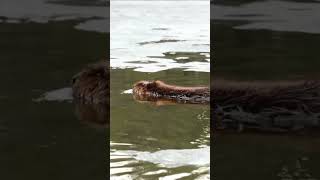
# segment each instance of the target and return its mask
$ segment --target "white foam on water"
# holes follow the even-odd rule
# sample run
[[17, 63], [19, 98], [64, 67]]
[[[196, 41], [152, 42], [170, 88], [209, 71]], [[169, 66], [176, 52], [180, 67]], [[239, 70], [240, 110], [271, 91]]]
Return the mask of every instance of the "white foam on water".
[[130, 167], [120, 167], [118, 168], [110, 168], [110, 175], [118, 174], [123, 173], [133, 172], [134, 170], [134, 168]]
[[168, 170], [162, 169], [161, 170], [153, 171], [152, 171], [149, 172], [142, 174], [146, 176], [150, 175], [154, 175], [166, 173], [168, 172]]
[[188, 57], [178, 57], [175, 59], [180, 60], [186, 60], [190, 58]]
[[133, 89], [127, 89], [129, 90], [125, 90], [120, 94], [132, 94], [133, 93]]
[[197, 149], [170, 149], [153, 152], [130, 151], [120, 150], [116, 152], [122, 155], [131, 155], [134, 159], [142, 161], [150, 162], [156, 164], [157, 164], [163, 167], [172, 168], [191, 165], [194, 166], [209, 166], [210, 162], [210, 147], [207, 147], [209, 146]]
[[120, 143], [112, 142], [111, 140], [110, 145], [111, 146], [131, 146], [134, 144], [126, 143]]
[[204, 174], [206, 175], [202, 175], [196, 178], [195, 180], [210, 180], [210, 174]]
[[184, 177], [190, 176], [192, 174], [190, 173], [179, 173], [181, 174], [167, 175], [169, 176], [160, 177], [159, 180], [175, 180], [180, 179]]
[[110, 180], [131, 180], [135, 179], [135, 177], [127, 174], [119, 176], [112, 176], [111, 175]]
[[115, 168], [123, 166], [127, 166], [128, 165], [137, 163], [137, 161], [129, 160], [131, 161], [125, 161], [115, 162], [111, 162], [110, 165], [111, 168]]
[[[195, 178], [203, 180], [210, 179], [210, 147], [208, 146], [196, 149], [168, 149], [151, 152], [131, 150], [120, 150], [114, 149], [118, 146], [114, 144], [128, 144], [126, 143], [118, 143], [112, 142], [110, 153], [110, 157], [111, 161], [110, 167], [112, 179], [120, 178], [125, 176], [132, 177], [134, 176], [143, 179], [143, 175], [144, 176], [148, 177], [156, 175], [161, 175], [160, 179], [174, 180], [189, 176], [195, 176]], [[196, 168], [192, 171], [172, 173], [169, 169], [172, 168], [178, 168], [184, 166], [193, 166]], [[156, 166], [151, 171], [141, 172], [142, 169], [139, 168], [141, 162], [145, 162], [154, 164]], [[129, 147], [131, 149], [133, 148]]]

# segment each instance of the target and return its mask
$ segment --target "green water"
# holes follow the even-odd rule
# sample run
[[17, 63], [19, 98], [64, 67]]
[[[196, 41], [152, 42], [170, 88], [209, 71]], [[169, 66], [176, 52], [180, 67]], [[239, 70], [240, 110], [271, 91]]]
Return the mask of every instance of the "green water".
[[[180, 70], [169, 70], [156, 73], [145, 73], [132, 71], [131, 69], [124, 70], [112, 70], [110, 75], [111, 81], [111, 118], [110, 141], [118, 143], [128, 143], [132, 146], [121, 146], [111, 147], [111, 151], [125, 150], [146, 151], [151, 152], [169, 149], [195, 149], [201, 146], [210, 146], [209, 128], [210, 120], [210, 113], [208, 105], [201, 105], [179, 104], [158, 106], [151, 103], [141, 103], [134, 100], [131, 94], [122, 94], [123, 91], [131, 88], [134, 83], [142, 79], [149, 80], [160, 79], [172, 84], [191, 85], [209, 85], [209, 79], [208, 73], [192, 72], [184, 72]], [[184, 166], [173, 168], [161, 168], [155, 163], [145, 162], [140, 162], [127, 165], [121, 167], [134, 167], [132, 172], [117, 173], [117, 175], [129, 174], [134, 176], [153, 179], [161, 176], [182, 173], [188, 173], [198, 168], [193, 166]], [[156, 171], [160, 169], [165, 169], [169, 172], [159, 175], [143, 175], [144, 173]], [[111, 160], [111, 163], [126, 161], [131, 158], [118, 160]], [[194, 179], [196, 175], [186, 177], [186, 179]], [[171, 160], [179, 162], [182, 159], [174, 158]], [[118, 168], [111, 166], [111, 170]]]

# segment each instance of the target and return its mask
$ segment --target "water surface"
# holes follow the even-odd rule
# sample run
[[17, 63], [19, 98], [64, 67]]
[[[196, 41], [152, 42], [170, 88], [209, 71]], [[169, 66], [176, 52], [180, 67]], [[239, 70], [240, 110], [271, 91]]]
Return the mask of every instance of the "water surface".
[[197, 105], [183, 104], [161, 105], [153, 103], [135, 101], [130, 93], [133, 84], [140, 80], [162, 80], [168, 83], [188, 86], [209, 85], [210, 60], [209, 47], [209, 2], [155, 1], [150, 2], [144, 1], [112, 1], [111, 6], [111, 48], [111, 102], [110, 157], [111, 161], [110, 168], [111, 179], [210, 179], [210, 117], [209, 105]]

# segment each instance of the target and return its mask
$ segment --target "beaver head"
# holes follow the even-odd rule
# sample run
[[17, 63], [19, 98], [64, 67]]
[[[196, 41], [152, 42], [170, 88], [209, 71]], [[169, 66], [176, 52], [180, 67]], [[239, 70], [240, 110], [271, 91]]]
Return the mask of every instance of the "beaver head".
[[136, 83], [133, 86], [133, 94], [135, 95], [142, 96], [140, 97], [144, 96], [148, 96], [153, 95], [156, 91], [157, 85], [157, 81], [140, 81]]
[[107, 103], [109, 95], [108, 96], [109, 90], [109, 74], [108, 63], [104, 62], [100, 62], [89, 66], [73, 77], [72, 82], [73, 95], [75, 99], [76, 100], [81, 101], [87, 103]]
[[164, 97], [168, 92], [167, 88], [162, 87], [166, 84], [160, 80], [148, 81], [143, 80], [138, 82], [133, 85], [133, 98], [139, 101], [157, 101]]

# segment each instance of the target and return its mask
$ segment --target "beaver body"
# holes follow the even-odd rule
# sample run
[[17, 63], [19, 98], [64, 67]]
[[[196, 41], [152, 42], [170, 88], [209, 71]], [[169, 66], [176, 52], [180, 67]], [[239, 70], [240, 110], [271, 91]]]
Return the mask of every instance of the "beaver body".
[[289, 110], [298, 111], [303, 111], [320, 112], [320, 81], [312, 80], [308, 81], [291, 81], [273, 82], [222, 82], [217, 81], [213, 84], [214, 104], [216, 106], [237, 106], [241, 108], [245, 111], [253, 113], [258, 113], [271, 108], [284, 108]]
[[186, 87], [182, 86], [170, 85], [158, 80], [154, 81], [140, 81], [134, 84], [133, 89], [133, 94], [135, 99], [145, 101], [169, 100], [172, 100], [177, 102], [190, 103], [201, 103], [206, 104], [210, 103], [210, 91], [209, 87], [202, 86], [198, 87]]
[[319, 130], [320, 124], [320, 82], [316, 80], [309, 80], [311, 81], [263, 82], [236, 82], [216, 81], [213, 85], [214, 102], [211, 108], [211, 116], [216, 122], [212, 124], [214, 129], [220, 129], [229, 130], [235, 128], [240, 131], [277, 132], [281, 133], [286, 132], [299, 132], [308, 133], [315, 129]]

